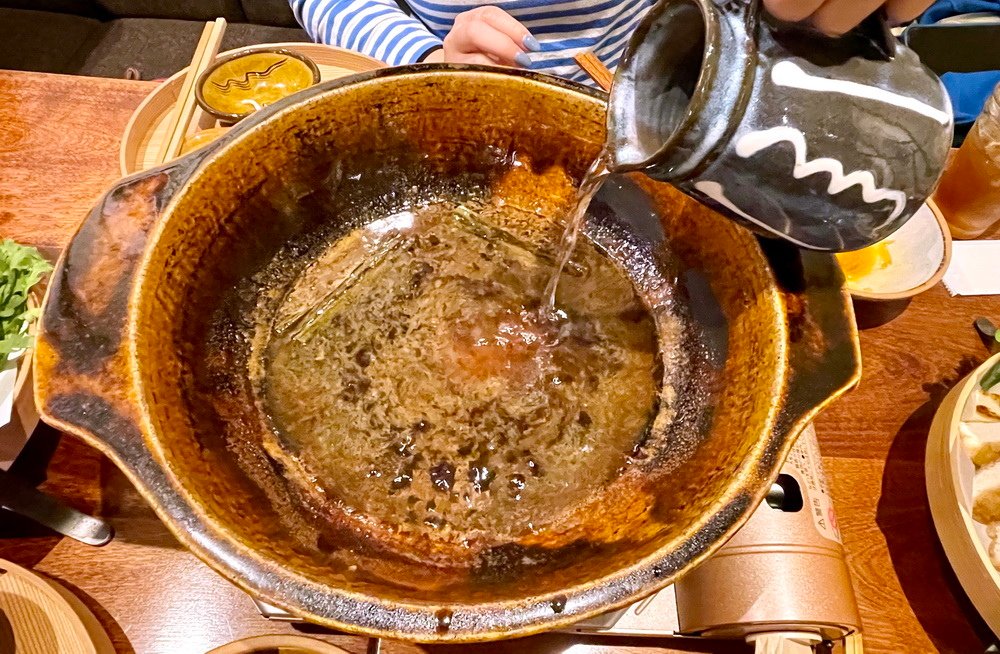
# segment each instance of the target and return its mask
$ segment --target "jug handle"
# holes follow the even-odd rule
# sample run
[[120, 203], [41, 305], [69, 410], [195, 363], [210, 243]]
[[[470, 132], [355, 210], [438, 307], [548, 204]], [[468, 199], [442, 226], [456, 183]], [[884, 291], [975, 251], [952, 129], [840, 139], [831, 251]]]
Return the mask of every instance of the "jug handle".
[[34, 397], [43, 421], [57, 428], [75, 434], [121, 463], [126, 458], [120, 454], [142, 448], [138, 401], [134, 395], [133, 372], [134, 364], [129, 354], [129, 303], [152, 232], [174, 194], [194, 172], [212, 148], [206, 148], [171, 163], [122, 180], [106, 193], [83, 221], [55, 266], [46, 294], [36, 336], [34, 359]]
[[887, 61], [895, 57], [898, 41], [892, 33], [889, 21], [884, 8], [880, 7], [861, 22], [853, 31], [861, 37], [867, 39], [870, 44], [880, 52]]
[[[812, 39], [831, 42], [841, 42], [848, 39], [854, 39], [860, 47], [864, 47], [872, 55], [887, 62], [896, 56], [897, 38], [892, 34], [886, 12], [881, 7], [868, 16], [856, 27], [840, 36], [834, 37], [820, 32], [805, 23], [791, 23], [779, 20], [769, 15], [760, 5], [763, 0], [750, 0], [750, 5], [757, 5], [755, 12], [775, 34], [803, 34]], [[753, 16], [753, 11], [747, 16]]]

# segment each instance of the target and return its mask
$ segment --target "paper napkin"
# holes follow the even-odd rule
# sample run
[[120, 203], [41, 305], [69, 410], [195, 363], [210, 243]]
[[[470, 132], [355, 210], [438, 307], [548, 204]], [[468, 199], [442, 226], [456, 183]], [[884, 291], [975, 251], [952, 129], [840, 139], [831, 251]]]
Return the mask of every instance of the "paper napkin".
[[952, 295], [964, 296], [969, 295], [1000, 295], [1000, 240], [953, 241], [952, 261], [943, 278], [943, 283]]

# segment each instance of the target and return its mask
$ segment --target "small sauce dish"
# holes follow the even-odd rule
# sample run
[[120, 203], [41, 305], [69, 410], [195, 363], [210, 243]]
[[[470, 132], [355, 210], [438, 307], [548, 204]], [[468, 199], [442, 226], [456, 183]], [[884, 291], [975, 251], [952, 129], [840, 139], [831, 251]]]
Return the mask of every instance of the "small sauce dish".
[[197, 102], [201, 108], [211, 115], [226, 123], [235, 122], [266, 106], [320, 82], [320, 71], [317, 65], [308, 57], [288, 49], [280, 48], [252, 48], [238, 51], [215, 61], [198, 79], [195, 90]]
[[933, 201], [927, 201], [906, 224], [886, 239], [863, 249], [835, 255], [846, 277], [845, 286], [855, 299], [881, 301], [900, 300], [918, 295], [937, 284], [947, 269], [951, 256], [951, 236], [943, 217]]

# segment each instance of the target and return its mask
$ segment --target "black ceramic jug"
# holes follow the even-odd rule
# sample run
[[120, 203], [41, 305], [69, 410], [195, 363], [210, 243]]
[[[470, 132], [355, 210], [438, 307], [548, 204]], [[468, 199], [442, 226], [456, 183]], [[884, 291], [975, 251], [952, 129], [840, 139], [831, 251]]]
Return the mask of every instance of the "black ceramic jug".
[[805, 27], [780, 23], [765, 13], [758, 0], [663, 0], [651, 10], [632, 39], [628, 52], [616, 72], [608, 119], [613, 166], [617, 171], [641, 170], [680, 189], [760, 233], [784, 238], [804, 248], [833, 251], [854, 250], [886, 238], [914, 214], [934, 188], [950, 148], [953, 121], [949, 99], [941, 82], [912, 51], [896, 41], [882, 18], [873, 16], [843, 38], [827, 37]]

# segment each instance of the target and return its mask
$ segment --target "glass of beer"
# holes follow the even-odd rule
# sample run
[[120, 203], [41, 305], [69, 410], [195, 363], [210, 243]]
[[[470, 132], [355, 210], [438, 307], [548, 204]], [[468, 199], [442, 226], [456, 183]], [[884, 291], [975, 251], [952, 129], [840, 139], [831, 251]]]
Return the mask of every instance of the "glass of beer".
[[976, 238], [983, 235], [1000, 220], [1000, 85], [997, 85], [978, 118], [942, 177], [934, 194], [934, 199], [951, 228], [951, 235], [957, 238]]
[[979, 237], [1000, 221], [1000, 85], [998, 85], [986, 103], [982, 112], [942, 177], [933, 197], [949, 225], [952, 236], [958, 239], [970, 239]]

